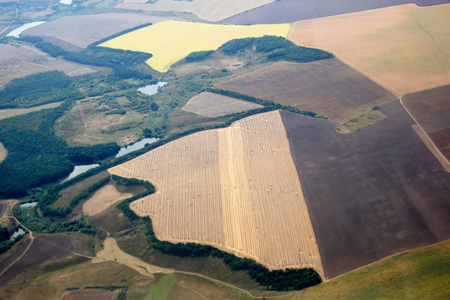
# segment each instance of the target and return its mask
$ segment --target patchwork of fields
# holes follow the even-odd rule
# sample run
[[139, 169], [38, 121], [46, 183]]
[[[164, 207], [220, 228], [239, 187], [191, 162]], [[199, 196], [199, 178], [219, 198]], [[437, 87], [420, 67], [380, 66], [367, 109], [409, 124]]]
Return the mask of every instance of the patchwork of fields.
[[331, 52], [351, 66], [387, 89], [399, 95], [448, 84], [450, 76], [450, 55], [447, 51], [450, 47], [450, 36], [449, 32], [450, 24], [450, 4], [428, 7], [419, 7], [411, 4], [337, 16], [295, 23], [288, 37], [299, 44], [326, 50]]
[[395, 98], [393, 94], [363, 76], [337, 59], [325, 60], [307, 63], [279, 62], [253, 72], [217, 83], [215, 87], [233, 91], [259, 98], [315, 112], [337, 120], [347, 117], [365, 108], [391, 100]]
[[223, 250], [254, 259], [272, 269], [280, 269], [298, 267], [311, 267], [323, 274], [322, 265], [299, 179], [290, 152], [289, 145], [279, 111], [275, 111], [249, 117], [236, 122], [230, 128], [202, 132], [187, 136], [151, 151], [135, 159], [110, 169], [109, 172], [124, 177], [132, 177], [147, 180], [155, 184], [157, 190], [155, 194], [132, 203], [131, 208], [141, 216], [151, 215], [153, 221], [155, 233], [160, 239], [175, 242], [194, 242], [212, 245]]
[[290, 24], [264, 25], [243, 26], [223, 25], [174, 21], [167, 21], [137, 30], [108, 41], [99, 46], [150, 53], [154, 56], [147, 61], [152, 68], [160, 72], [166, 72], [172, 64], [185, 57], [192, 52], [206, 50], [215, 50], [226, 42], [233, 39], [249, 37], [260, 37], [266, 35], [273, 35], [286, 37], [290, 28]]
[[209, 117], [216, 117], [228, 114], [235, 113], [252, 109], [261, 108], [262, 106], [254, 103], [248, 102], [225, 96], [213, 93], [208, 92], [204, 92], [190, 99], [187, 104], [183, 107], [182, 111], [191, 112], [202, 116]]

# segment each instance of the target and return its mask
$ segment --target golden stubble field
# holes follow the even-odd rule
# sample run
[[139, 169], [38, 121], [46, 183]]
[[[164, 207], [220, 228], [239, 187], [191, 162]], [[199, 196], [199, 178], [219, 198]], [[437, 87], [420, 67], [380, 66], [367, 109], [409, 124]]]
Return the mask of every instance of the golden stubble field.
[[175, 242], [193, 242], [211, 245], [228, 252], [253, 259], [272, 269], [311, 267], [323, 275], [322, 265], [314, 233], [297, 171], [290, 150], [289, 144], [279, 111], [273, 111], [266, 113], [252, 116], [236, 122], [228, 128], [201, 132], [187, 136], [158, 148], [124, 164], [109, 169], [110, 173], [125, 177], [132, 177], [150, 181], [156, 186], [157, 190], [155, 194], [132, 203], [131, 208], [140, 216], [150, 215], [153, 220], [155, 233], [159, 239]]
[[130, 193], [119, 193], [114, 185], [109, 184], [104, 186], [94, 193], [90, 199], [83, 204], [83, 213], [92, 216], [102, 212], [109, 207], [114, 204], [122, 200], [134, 196]]
[[294, 23], [288, 38], [299, 44], [323, 49], [331, 52], [348, 64], [384, 87], [399, 95], [434, 87], [450, 83], [450, 17], [450, 4], [446, 4], [428, 7], [419, 7], [413, 4], [402, 5], [336, 16]]
[[207, 0], [185, 1], [159, 0], [152, 4], [145, 0], [126, 0], [114, 7], [132, 10], [178, 12], [192, 13], [202, 19], [210, 21], [217, 22], [242, 12], [264, 5], [274, 2], [274, 0], [248, 0], [244, 1], [236, 0]]

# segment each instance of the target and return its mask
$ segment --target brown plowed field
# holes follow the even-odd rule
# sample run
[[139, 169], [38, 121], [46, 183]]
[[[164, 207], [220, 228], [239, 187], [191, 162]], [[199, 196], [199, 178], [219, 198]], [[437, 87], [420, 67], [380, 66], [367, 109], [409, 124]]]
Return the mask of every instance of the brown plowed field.
[[[24, 272], [28, 269], [45, 263], [62, 259], [72, 254], [76, 250], [77, 246], [76, 240], [68, 236], [56, 235], [39, 237], [33, 239], [31, 246], [22, 258], [16, 262], [0, 276], [0, 287], [3, 286], [16, 276]], [[20, 257], [28, 246], [31, 240], [29, 239], [21, 245], [9, 256], [0, 262], [0, 274], [19, 257]]]
[[323, 49], [331, 52], [348, 64], [382, 86], [399, 95], [444, 85], [450, 83], [450, 52], [446, 51], [450, 48], [450, 4], [446, 4], [428, 7], [419, 7], [413, 4], [403, 5], [313, 20], [297, 22], [293, 26], [289, 35], [290, 39], [302, 45]]
[[449, 162], [450, 160], [450, 128], [446, 128], [438, 131], [428, 132], [428, 134], [436, 146], [447, 159]]
[[117, 292], [99, 291], [74, 291], [76, 292], [71, 292], [65, 295], [62, 299], [63, 300], [113, 300], [117, 298]]
[[423, 246], [446, 240], [450, 237], [450, 204], [448, 200], [450, 193], [450, 176], [420, 139], [411, 127], [415, 123], [399, 102], [395, 101], [382, 106], [380, 111], [389, 117], [356, 133], [340, 134], [335, 131], [337, 124], [330, 121], [316, 119], [286, 112], [281, 112], [283, 117], [313, 225], [321, 255], [326, 278], [332, 278], [398, 252]]
[[233, 91], [270, 101], [292, 106], [305, 110], [313, 111], [334, 119], [341, 119], [349, 116], [365, 108], [391, 100], [395, 98], [393, 94], [378, 85], [360, 74], [337, 59], [325, 60], [307, 63], [279, 62], [253, 72], [216, 84], [215, 87]]
[[82, 15], [74, 16], [65, 16], [30, 29], [26, 31], [26, 35], [46, 37], [53, 37], [77, 46], [83, 48], [92, 43], [127, 29], [148, 23], [155, 23], [163, 21], [168, 19], [160, 17], [129, 13], [112, 13], [110, 14]]
[[134, 196], [129, 193], [119, 193], [114, 185], [109, 184], [104, 186], [94, 193], [91, 198], [88, 199], [83, 205], [83, 212], [85, 215], [88, 214], [91, 216], [100, 213], [112, 205], [122, 200]]
[[200, 94], [195, 96], [189, 100], [187, 104], [183, 107], [182, 111], [191, 112], [202, 116], [209, 117], [215, 117], [222, 116], [228, 114], [240, 112], [252, 109], [259, 108], [263, 106], [254, 103], [248, 102], [233, 98], [213, 93], [208, 92], [204, 92]]
[[251, 116], [236, 122], [228, 128], [201, 132], [184, 137], [158, 148], [124, 164], [109, 169], [110, 173], [125, 177], [133, 177], [150, 181], [156, 186], [157, 190], [155, 194], [132, 203], [131, 208], [138, 214], [142, 216], [150, 215], [154, 222], [155, 233], [160, 239], [175, 242], [193, 242], [212, 245], [223, 250], [253, 259], [272, 269], [311, 267], [323, 275], [321, 261], [298, 176], [292, 157], [281, 117], [278, 111]]
[[259, 7], [242, 13], [224, 20], [224, 22], [234, 24], [262, 24], [285, 23], [289, 23], [302, 20], [313, 19], [373, 9], [410, 3], [415, 3], [421, 6], [435, 5], [450, 2], [447, 0], [380, 0], [375, 1], [369, 0], [317, 0], [313, 1], [309, 0], [279, 0], [270, 4]]

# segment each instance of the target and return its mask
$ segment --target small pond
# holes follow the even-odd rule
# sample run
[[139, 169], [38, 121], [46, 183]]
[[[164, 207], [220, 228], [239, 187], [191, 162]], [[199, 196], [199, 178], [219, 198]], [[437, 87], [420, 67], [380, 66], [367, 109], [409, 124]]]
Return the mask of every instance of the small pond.
[[22, 228], [18, 228], [13, 234], [12, 236], [11, 234], [10, 241], [14, 241], [18, 236], [25, 234], [25, 232]]
[[37, 200], [36, 202], [32, 202], [24, 203], [19, 205], [20, 208], [27, 208], [36, 206], [38, 204]]
[[157, 84], [149, 85], [148, 85], [144, 87], [139, 88], [138, 91], [146, 95], [151, 96], [157, 94], [158, 90], [158, 88], [163, 87], [168, 83], [165, 82], [158, 82]]
[[59, 3], [63, 4], [68, 5], [72, 4], [72, 0], [60, 0]]
[[18, 28], [17, 28], [13, 30], [9, 33], [8, 32], [7, 36], [17, 37], [15, 38], [20, 38], [20, 34], [24, 31], [33, 27], [35, 27], [44, 23], [46, 23], [41, 21], [42, 22], [37, 22], [27, 23]]
[[118, 153], [115, 157], [120, 157], [124, 155], [143, 148], [146, 144], [150, 144], [155, 142], [159, 140], [158, 138], [145, 138], [140, 141], [133, 144], [122, 147]]
[[69, 176], [63, 179], [62, 182], [64, 182], [73, 178], [87, 171], [96, 167], [101, 166], [98, 164], [92, 164], [88, 165], [81, 165], [75, 166], [74, 170], [69, 175]]

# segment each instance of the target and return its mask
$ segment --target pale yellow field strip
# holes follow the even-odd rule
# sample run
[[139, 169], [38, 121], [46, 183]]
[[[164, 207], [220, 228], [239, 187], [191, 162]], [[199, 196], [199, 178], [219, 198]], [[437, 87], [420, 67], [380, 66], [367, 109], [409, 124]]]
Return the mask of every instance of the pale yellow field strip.
[[121, 165], [109, 169], [110, 173], [125, 177], [132, 177], [147, 180], [156, 185], [156, 193], [131, 204], [131, 208], [140, 216], [150, 215], [153, 221], [155, 233], [159, 239], [175, 242], [193, 242], [211, 245], [228, 252], [253, 259], [272, 269], [311, 267], [323, 275], [323, 269], [314, 233], [297, 171], [290, 151], [290, 147], [279, 111], [274, 111], [249, 117], [236, 122], [228, 128], [195, 133], [167, 144]]
[[7, 150], [1, 142], [0, 143], [0, 163], [6, 158], [8, 153]]
[[419, 7], [413, 4], [409, 4], [312, 20], [301, 21], [294, 24], [289, 36], [291, 40], [303, 45], [320, 48], [331, 52], [348, 64], [381, 85], [398, 95], [443, 85], [450, 83], [450, 4], [446, 4], [427, 7]]
[[83, 213], [92, 216], [102, 212], [109, 207], [114, 204], [122, 200], [134, 196], [130, 193], [119, 193], [115, 186], [109, 184], [104, 186], [94, 193], [90, 199], [83, 204]]
[[197, 95], [190, 99], [186, 105], [182, 109], [183, 111], [190, 112], [203, 116], [210, 117], [215, 117], [222, 116], [228, 114], [240, 112], [252, 109], [261, 108], [262, 106], [257, 104], [221, 95], [209, 92], [204, 92]]
[[233, 39], [249, 37], [260, 37], [266, 35], [273, 35], [286, 37], [290, 29], [290, 24], [260, 25], [219, 25], [177, 21], [169, 21], [159, 23], [131, 32], [108, 41], [99, 46], [150, 53], [154, 56], [147, 61], [148, 65], [161, 73], [167, 71], [172, 64], [185, 57], [192, 52], [206, 50], [215, 50], [226, 42]]
[[150, 11], [163, 11], [186, 12], [192, 13], [205, 20], [216, 22], [227, 18], [242, 12], [264, 5], [274, 2], [275, 0], [208, 0], [183, 1], [163, 0], [159, 0], [155, 3], [145, 3], [149, 0], [125, 0], [124, 2], [117, 5], [116, 8]]
[[63, 103], [61, 102], [54, 102], [56, 103], [52, 103], [34, 107], [28, 108], [5, 109], [0, 110], [0, 120], [19, 115], [25, 114], [36, 111], [39, 111], [43, 109], [54, 108], [59, 106]]
[[98, 263], [106, 261], [111, 261], [119, 263], [129, 267], [135, 270], [141, 274], [147, 276], [151, 277], [157, 273], [173, 273], [173, 269], [167, 269], [148, 264], [139, 259], [124, 252], [119, 248], [115, 239], [111, 238], [107, 238], [103, 243], [104, 249], [98, 252], [96, 257], [91, 261], [94, 263]]

